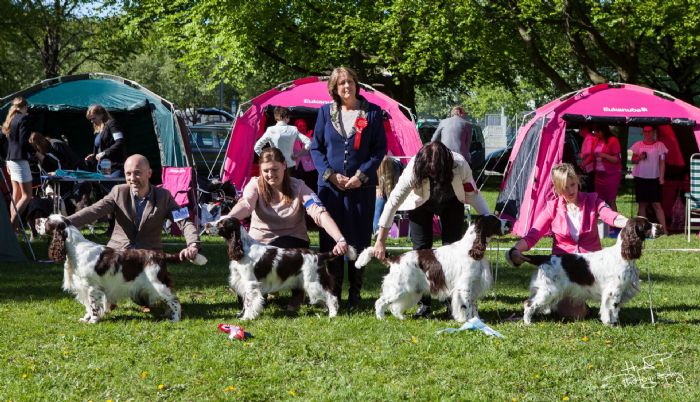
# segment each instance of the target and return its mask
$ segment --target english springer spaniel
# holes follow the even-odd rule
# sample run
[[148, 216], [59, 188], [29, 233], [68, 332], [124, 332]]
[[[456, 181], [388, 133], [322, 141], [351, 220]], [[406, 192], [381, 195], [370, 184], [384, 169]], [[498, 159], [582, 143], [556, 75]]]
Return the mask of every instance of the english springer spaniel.
[[616, 244], [599, 251], [585, 254], [566, 254], [558, 256], [545, 256], [527, 255], [530, 262], [539, 267], [530, 284], [531, 297], [524, 302], [524, 322], [529, 325], [535, 312], [549, 314], [563, 298], [570, 298], [576, 303], [582, 303], [591, 300], [600, 301], [600, 320], [607, 325], [618, 325], [620, 307], [637, 295], [639, 288], [639, 272], [635, 261], [641, 257], [644, 239], [656, 238], [664, 232], [661, 225], [651, 223], [644, 217], [630, 218], [620, 233]]
[[[62, 215], [54, 214], [40, 220], [38, 232], [52, 237], [48, 252], [50, 258], [56, 262], [65, 261], [64, 268], [63, 289], [75, 294], [78, 301], [86, 307], [86, 313], [79, 321], [93, 323], [97, 323], [112, 306], [122, 299], [130, 298], [139, 305], [150, 306], [164, 300], [171, 322], [179, 321], [182, 307], [172, 289], [172, 280], [166, 268], [166, 262], [177, 263], [181, 261], [178, 255], [156, 251], [131, 249], [117, 250], [89, 241]], [[192, 262], [197, 265], [203, 265], [208, 261], [199, 253]]]
[[[391, 269], [383, 280], [381, 296], [375, 303], [375, 311], [377, 319], [383, 319], [385, 311], [389, 306], [393, 316], [404, 320], [403, 312], [417, 303], [423, 295], [429, 294], [441, 300], [451, 299], [451, 312], [455, 321], [464, 322], [474, 317], [478, 317], [477, 300], [491, 288], [492, 276], [490, 265], [485, 256], [486, 247], [491, 238], [509, 233], [512, 228], [512, 223], [492, 215], [477, 217], [474, 224], [469, 227], [462, 239], [454, 243], [433, 249], [411, 251], [398, 256], [390, 256], [385, 259]], [[356, 263], [357, 269], [365, 266], [371, 259], [374, 252], [374, 247], [368, 247], [360, 255]]]
[[[243, 299], [243, 320], [255, 319], [260, 315], [264, 306], [264, 294], [290, 289], [303, 289], [309, 297], [311, 305], [322, 301], [328, 307], [329, 317], [336, 317], [338, 310], [338, 299], [332, 294], [333, 278], [327, 267], [327, 261], [343, 256], [334, 256], [331, 252], [317, 253], [308, 249], [284, 249], [259, 243], [250, 237], [237, 218], [225, 218], [218, 221], [217, 225], [218, 233], [227, 240], [230, 272], [229, 286]], [[356, 259], [356, 250], [351, 246], [346, 256], [351, 259]]]

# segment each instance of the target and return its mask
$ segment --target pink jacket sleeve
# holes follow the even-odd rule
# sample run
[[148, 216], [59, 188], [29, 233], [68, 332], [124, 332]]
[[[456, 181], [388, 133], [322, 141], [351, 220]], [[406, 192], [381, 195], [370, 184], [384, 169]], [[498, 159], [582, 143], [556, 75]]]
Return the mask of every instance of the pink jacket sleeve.
[[595, 207], [599, 218], [604, 222], [609, 225], [615, 227], [614, 222], [617, 217], [619, 213], [611, 209], [601, 198], [597, 198], [595, 202]]
[[551, 230], [551, 224], [554, 217], [554, 208], [556, 200], [552, 200], [547, 202], [545, 209], [537, 218], [531, 228], [523, 239], [527, 244], [529, 249], [533, 247], [539, 240]]

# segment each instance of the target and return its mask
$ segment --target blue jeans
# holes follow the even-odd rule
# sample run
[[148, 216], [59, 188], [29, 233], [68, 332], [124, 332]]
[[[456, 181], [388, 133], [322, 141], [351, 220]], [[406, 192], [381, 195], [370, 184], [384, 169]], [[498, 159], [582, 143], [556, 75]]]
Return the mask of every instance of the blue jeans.
[[379, 225], [378, 225], [381, 214], [383, 212], [384, 206], [386, 203], [386, 198], [381, 197], [377, 197], [375, 201], [374, 215], [373, 222], [373, 233], [376, 233], [378, 229]]

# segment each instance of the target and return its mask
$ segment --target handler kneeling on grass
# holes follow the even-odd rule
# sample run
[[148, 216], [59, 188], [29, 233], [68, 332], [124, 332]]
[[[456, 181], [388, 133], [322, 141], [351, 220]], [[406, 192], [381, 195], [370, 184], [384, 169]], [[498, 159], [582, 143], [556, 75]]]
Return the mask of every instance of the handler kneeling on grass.
[[[507, 256], [512, 263], [518, 266], [529, 259], [521, 253], [530, 249], [547, 233], [551, 231], [553, 235], [552, 255], [560, 255], [566, 253], [587, 253], [597, 251], [602, 249], [597, 226], [598, 219], [612, 226], [623, 228], [627, 222], [627, 218], [612, 209], [595, 193], [585, 193], [579, 191], [580, 183], [573, 166], [567, 163], [557, 164], [552, 168], [551, 179], [557, 197], [547, 202], [545, 210], [538, 216], [529, 232], [509, 250]], [[569, 299], [563, 299], [557, 307], [557, 311], [560, 316], [573, 319], [582, 319], [588, 314], [588, 307], [584, 304], [576, 305]]]

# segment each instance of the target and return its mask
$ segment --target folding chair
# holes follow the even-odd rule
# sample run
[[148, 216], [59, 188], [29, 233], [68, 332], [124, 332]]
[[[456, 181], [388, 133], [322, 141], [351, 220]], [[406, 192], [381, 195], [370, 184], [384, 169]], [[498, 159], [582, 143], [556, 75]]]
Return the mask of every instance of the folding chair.
[[685, 193], [686, 203], [686, 224], [687, 241], [690, 242], [691, 230], [695, 227], [700, 228], [700, 153], [694, 153], [690, 159], [690, 193]]
[[[167, 189], [173, 196], [177, 204], [182, 208], [187, 207], [189, 211], [190, 220], [196, 215], [192, 212], [196, 210], [194, 190], [192, 186], [193, 172], [193, 167], [162, 167], [162, 183], [161, 187]], [[176, 224], [170, 227], [172, 234], [177, 235], [181, 234]], [[193, 220], [196, 225], [198, 223]]]

